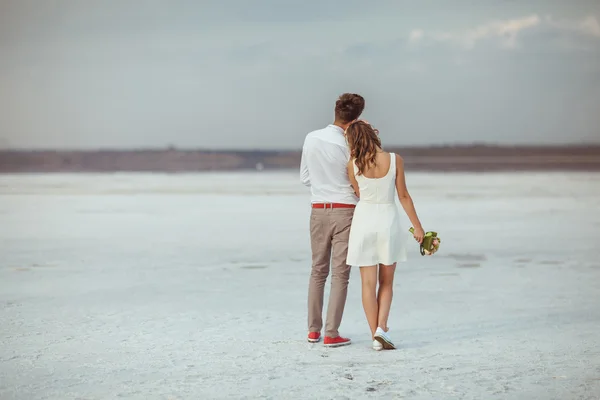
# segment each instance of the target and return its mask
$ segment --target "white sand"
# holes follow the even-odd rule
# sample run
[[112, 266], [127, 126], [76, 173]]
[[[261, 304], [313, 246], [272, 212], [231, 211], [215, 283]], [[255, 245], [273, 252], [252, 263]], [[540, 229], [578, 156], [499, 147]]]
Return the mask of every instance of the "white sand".
[[438, 230], [443, 240], [440, 253], [428, 258], [418, 256], [416, 244], [410, 248], [409, 262], [398, 267], [390, 326], [399, 351], [372, 351], [361, 304], [359, 273], [353, 271], [341, 333], [355, 341], [350, 347], [333, 349], [307, 344], [305, 307], [310, 263], [307, 194], [294, 173], [257, 174], [169, 175], [78, 175], [0, 176], [0, 399], [338, 399], [379, 398], [438, 399], [600, 399], [600, 174], [411, 174], [407, 179], [426, 228]]

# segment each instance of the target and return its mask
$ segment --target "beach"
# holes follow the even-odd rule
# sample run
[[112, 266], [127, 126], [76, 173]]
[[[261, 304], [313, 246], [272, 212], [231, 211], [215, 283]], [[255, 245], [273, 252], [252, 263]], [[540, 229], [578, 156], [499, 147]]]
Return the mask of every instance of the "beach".
[[432, 257], [421, 257], [407, 233], [408, 261], [397, 268], [389, 326], [398, 350], [373, 352], [361, 303], [359, 270], [353, 268], [341, 333], [354, 342], [348, 347], [330, 349], [306, 341], [306, 302], [311, 260], [308, 232], [309, 192], [300, 183], [296, 171], [186, 174], [0, 174], [0, 400], [61, 399], [357, 399], [365, 398], [448, 399], [600, 399], [600, 253], [595, 242], [600, 236], [600, 172], [459, 173], [407, 173], [407, 183], [425, 229], [437, 231], [442, 239], [440, 251]]

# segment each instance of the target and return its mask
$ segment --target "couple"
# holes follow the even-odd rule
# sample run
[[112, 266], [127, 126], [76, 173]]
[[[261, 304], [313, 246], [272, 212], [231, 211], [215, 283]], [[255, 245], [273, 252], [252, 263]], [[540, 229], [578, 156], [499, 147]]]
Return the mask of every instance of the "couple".
[[331, 287], [324, 334], [324, 345], [330, 347], [349, 345], [351, 340], [340, 336], [338, 331], [345, 306], [351, 266], [359, 266], [362, 284], [362, 303], [371, 332], [374, 350], [395, 348], [388, 331], [388, 320], [392, 299], [394, 274], [397, 262], [407, 260], [398, 210], [394, 198], [398, 197], [414, 228], [414, 238], [421, 244], [424, 233], [406, 186], [402, 159], [397, 155], [383, 151], [378, 132], [366, 121], [358, 120], [365, 107], [364, 98], [357, 94], [345, 93], [335, 103], [335, 123], [307, 135], [303, 146], [300, 173], [301, 182], [311, 189], [310, 233], [312, 257], [312, 270], [309, 283], [308, 306], [308, 342], [320, 342], [323, 325], [322, 315], [325, 284], [331, 267], [332, 274]]

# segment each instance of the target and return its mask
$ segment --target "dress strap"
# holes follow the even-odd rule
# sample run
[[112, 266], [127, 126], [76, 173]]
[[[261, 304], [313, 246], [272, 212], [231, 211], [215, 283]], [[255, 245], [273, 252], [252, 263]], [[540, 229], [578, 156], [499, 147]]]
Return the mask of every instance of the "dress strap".
[[390, 151], [390, 172], [394, 178], [395, 180], [396, 172], [396, 157], [395, 153], [391, 153]]

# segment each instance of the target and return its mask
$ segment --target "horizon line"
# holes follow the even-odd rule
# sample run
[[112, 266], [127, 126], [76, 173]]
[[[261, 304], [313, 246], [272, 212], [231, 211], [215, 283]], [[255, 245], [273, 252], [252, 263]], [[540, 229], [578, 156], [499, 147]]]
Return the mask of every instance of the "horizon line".
[[[297, 152], [302, 150], [302, 147], [296, 148], [217, 148], [195, 147], [181, 147], [169, 145], [160, 147], [105, 147], [81, 148], [0, 148], [0, 152], [93, 152], [104, 151], [123, 152], [136, 151], [140, 152], [149, 151], [171, 151], [194, 152], [214, 152], [218, 153], [231, 152], [240, 152], [244, 153], [255, 152], [271, 153], [278, 152]], [[504, 149], [508, 148], [515, 149], [545, 148], [549, 149], [570, 148], [600, 148], [600, 142], [583, 142], [577, 143], [547, 144], [503, 144], [481, 143], [473, 143], [440, 144], [430, 145], [390, 145], [384, 147], [392, 149], [429, 149], [452, 148], [493, 148]]]

